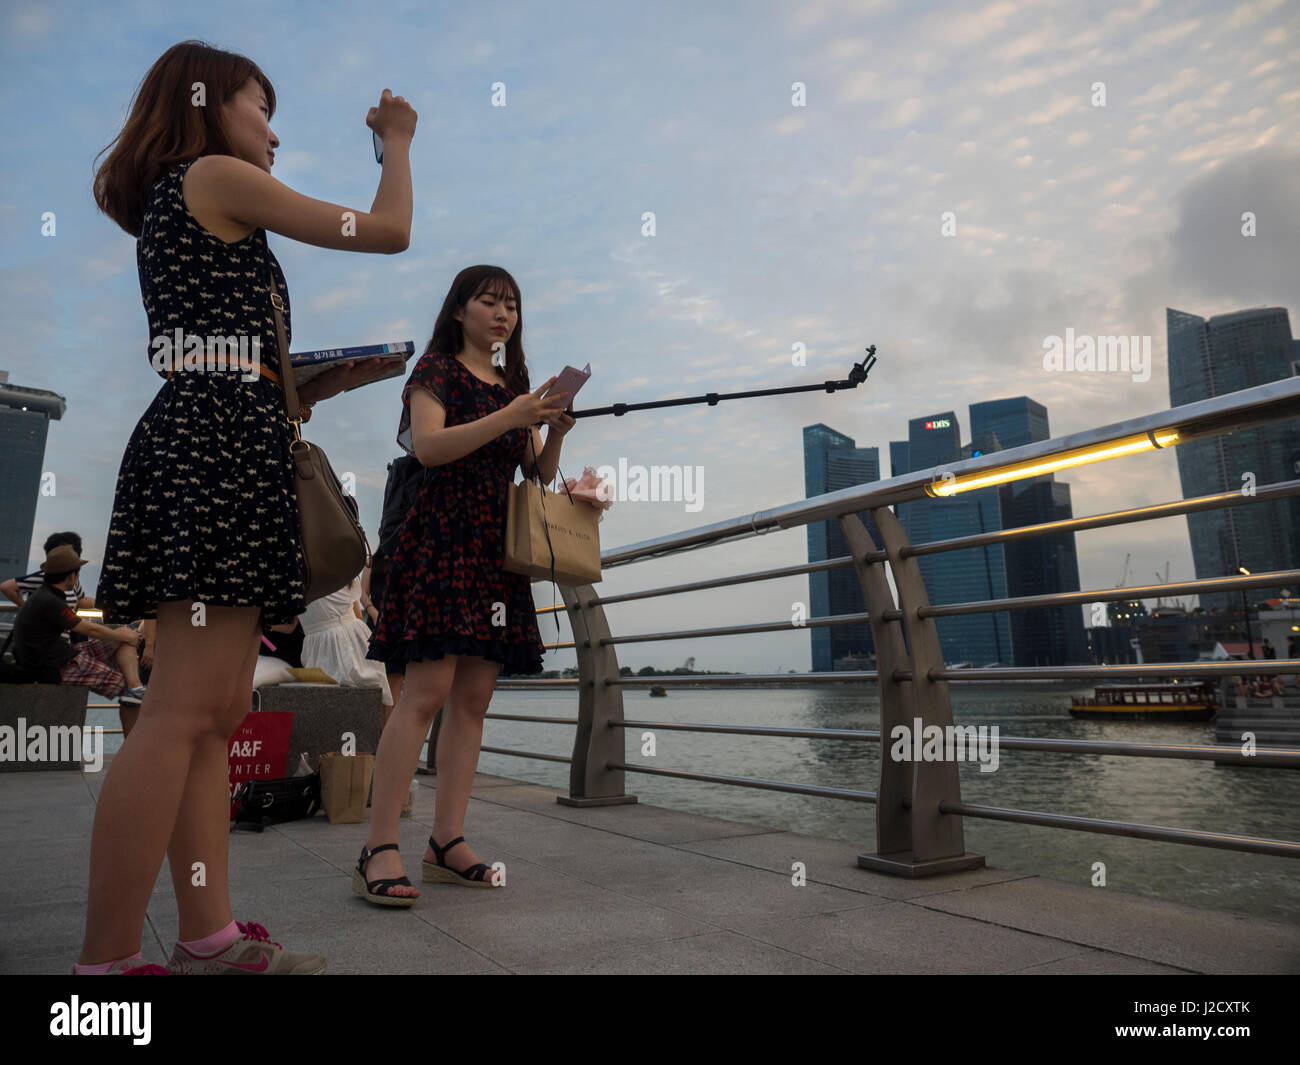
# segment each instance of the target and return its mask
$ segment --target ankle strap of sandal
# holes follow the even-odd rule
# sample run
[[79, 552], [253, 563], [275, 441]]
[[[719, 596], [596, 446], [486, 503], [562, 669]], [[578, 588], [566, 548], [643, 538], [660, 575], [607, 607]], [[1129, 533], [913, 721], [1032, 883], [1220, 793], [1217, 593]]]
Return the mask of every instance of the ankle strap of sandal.
[[463, 835], [457, 837], [442, 847], [439, 847], [431, 835], [429, 839], [429, 845], [441, 861], [441, 856], [458, 844], [466, 841]]

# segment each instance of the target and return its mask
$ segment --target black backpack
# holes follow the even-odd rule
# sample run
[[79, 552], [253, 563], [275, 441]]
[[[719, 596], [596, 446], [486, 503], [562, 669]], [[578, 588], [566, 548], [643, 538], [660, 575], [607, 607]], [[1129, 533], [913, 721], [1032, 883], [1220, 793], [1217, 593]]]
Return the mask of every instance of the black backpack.
[[43, 675], [28, 670], [18, 665], [10, 647], [14, 636], [11, 629], [0, 649], [0, 684], [59, 683], [58, 671], [50, 671]]
[[384, 495], [378, 546], [374, 555], [388, 557], [405, 520], [416, 501], [424, 480], [426, 469], [415, 456], [403, 455], [389, 462], [387, 466], [388, 475]]

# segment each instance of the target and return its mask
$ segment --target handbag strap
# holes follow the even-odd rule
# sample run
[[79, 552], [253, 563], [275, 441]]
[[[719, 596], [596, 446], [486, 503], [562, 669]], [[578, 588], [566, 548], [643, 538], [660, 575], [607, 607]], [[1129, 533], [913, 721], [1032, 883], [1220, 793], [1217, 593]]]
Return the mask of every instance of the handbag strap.
[[[532, 427], [527, 429], [530, 449], [533, 456], [533, 475], [537, 480], [539, 488], [543, 515], [543, 527], [551, 559], [551, 581], [553, 588], [552, 616], [557, 628], [557, 639], [560, 633], [558, 622], [558, 611], [556, 611], [555, 594], [557, 585], [555, 579], [555, 556], [549, 533], [549, 523], [546, 519], [545, 504], [546, 489], [541, 480], [537, 465], [537, 455], [534, 442]], [[567, 483], [563, 481], [571, 503], [573, 502], [572, 496], [567, 487]], [[562, 471], [558, 474], [562, 478]], [[557, 472], [559, 467], [557, 461]]]
[[300, 440], [301, 411], [293, 371], [289, 360], [287, 336], [283, 316], [283, 301], [275, 282], [274, 274], [268, 261], [267, 266], [271, 301], [276, 330], [277, 359], [279, 367], [279, 375], [286, 406], [287, 421], [293, 424], [295, 434]]

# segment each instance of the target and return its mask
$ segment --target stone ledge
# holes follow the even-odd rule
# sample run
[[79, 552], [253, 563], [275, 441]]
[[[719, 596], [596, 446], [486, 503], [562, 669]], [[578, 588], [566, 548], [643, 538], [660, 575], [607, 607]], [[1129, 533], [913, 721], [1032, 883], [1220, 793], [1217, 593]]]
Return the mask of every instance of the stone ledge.
[[[84, 729], [89, 688], [79, 685], [27, 684], [2, 684], [0, 688], [0, 726], [14, 729], [15, 751], [0, 755], [0, 772], [64, 770], [81, 770], [81, 738]], [[26, 734], [32, 727], [46, 730], [73, 728], [77, 730], [75, 757], [51, 759], [50, 753], [68, 754], [73, 752], [60, 741], [57, 753], [46, 750], [41, 760], [33, 761], [15, 756], [25, 751]], [[47, 730], [51, 743], [60, 735]]]
[[319, 757], [324, 753], [341, 750], [344, 732], [351, 732], [355, 737], [356, 753], [374, 753], [377, 749], [381, 728], [382, 695], [379, 689], [348, 687], [330, 684], [290, 683], [277, 685], [264, 685], [256, 690], [253, 707], [265, 711], [293, 712], [294, 718], [290, 742], [288, 774], [294, 774], [300, 753], [306, 752], [313, 771], [318, 768]]

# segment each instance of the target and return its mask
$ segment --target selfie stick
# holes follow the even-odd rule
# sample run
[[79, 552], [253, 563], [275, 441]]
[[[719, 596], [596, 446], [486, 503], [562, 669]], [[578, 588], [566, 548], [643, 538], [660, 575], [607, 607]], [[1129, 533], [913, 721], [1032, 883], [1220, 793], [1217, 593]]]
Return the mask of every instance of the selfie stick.
[[866, 349], [866, 355], [861, 362], [853, 364], [847, 379], [806, 385], [721, 394], [713, 392], [698, 396], [633, 404], [617, 403], [611, 406], [568, 412], [574, 419], [611, 414], [621, 416], [630, 411], [642, 410], [706, 402], [711, 407], [723, 400], [738, 399], [816, 391], [834, 392], [838, 390], [855, 388], [866, 380], [870, 371], [876, 363], [875, 346], [871, 345]]

